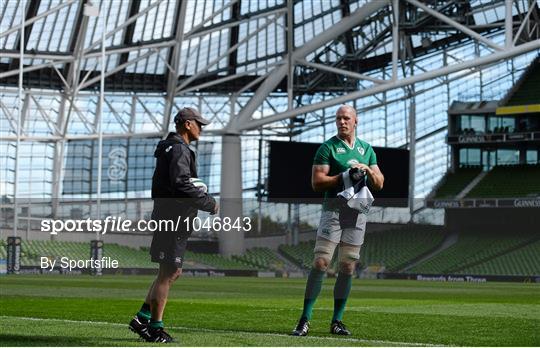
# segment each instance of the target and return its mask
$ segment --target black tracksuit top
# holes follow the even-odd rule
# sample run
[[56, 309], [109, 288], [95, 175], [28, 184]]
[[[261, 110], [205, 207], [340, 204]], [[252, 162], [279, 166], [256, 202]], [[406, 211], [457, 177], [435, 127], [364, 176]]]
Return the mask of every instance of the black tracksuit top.
[[156, 166], [152, 180], [152, 198], [154, 201], [154, 209], [152, 215], [152, 219], [176, 219], [179, 215], [183, 218], [192, 218], [196, 216], [198, 210], [213, 212], [215, 208], [216, 202], [213, 197], [201, 191], [190, 182], [190, 178], [197, 178], [196, 161], [196, 155], [177, 133], [170, 132], [166, 139], [159, 142], [156, 148], [154, 155], [156, 158]]

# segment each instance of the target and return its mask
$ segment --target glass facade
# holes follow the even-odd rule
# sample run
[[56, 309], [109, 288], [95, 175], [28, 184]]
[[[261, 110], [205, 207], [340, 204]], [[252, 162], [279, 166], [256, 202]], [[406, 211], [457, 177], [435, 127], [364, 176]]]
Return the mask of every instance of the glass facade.
[[480, 165], [482, 164], [481, 157], [481, 149], [471, 148], [465, 148], [459, 150], [460, 166], [467, 165]]
[[[0, 84], [0, 135], [8, 140], [1, 139], [0, 194], [5, 201], [13, 200], [15, 193], [15, 170], [18, 174], [17, 195], [49, 200], [59, 194], [66, 199], [95, 199], [97, 177], [101, 174], [103, 198], [112, 201], [104, 203], [104, 213], [120, 212], [145, 217], [152, 205], [148, 198], [155, 161], [153, 154], [155, 144], [167, 130], [173, 130], [173, 124], [165, 125], [168, 103], [172, 100], [172, 115], [185, 106], [197, 107], [204, 116], [212, 120], [200, 142], [193, 144], [199, 155], [199, 175], [207, 184], [211, 193], [218, 195], [221, 190], [221, 138], [219, 134], [250, 100], [253, 92], [221, 93], [198, 90], [184, 91], [196, 77], [211, 83], [216, 76], [227, 76], [231, 71], [244, 77], [265, 76], [287, 52], [286, 2], [278, 0], [258, 1], [241, 1], [239, 8], [227, 0], [187, 2], [182, 45], [179, 50], [176, 72], [179, 83], [172, 99], [161, 92], [106, 92], [102, 115], [98, 114], [99, 99], [97, 89], [77, 91], [72, 97], [63, 90], [26, 88], [21, 105], [24, 123], [23, 140], [17, 152], [14, 140], [19, 103], [16, 88]], [[358, 137], [374, 145], [414, 150], [413, 198], [424, 199], [450, 167], [450, 151], [445, 141], [448, 131], [448, 108], [453, 101], [501, 100], [539, 52], [535, 51], [507, 60], [446, 75], [350, 101], [359, 113]], [[334, 118], [337, 105], [299, 115], [293, 120], [275, 122], [242, 134], [242, 173], [243, 197], [252, 200], [244, 206], [245, 214], [259, 213], [281, 221], [297, 215], [309, 225], [317, 224], [319, 206], [275, 204], [257, 201], [257, 193], [261, 193], [268, 175], [267, 140], [284, 140], [320, 143], [336, 133]], [[160, 44], [173, 39], [178, 1], [153, 2], [147, 0], [138, 2], [95, 1], [95, 5], [107, 14], [106, 24], [96, 17], [90, 17], [83, 41], [84, 53], [91, 56], [80, 61], [81, 78], [94, 79], [102, 63], [95, 55], [103, 31], [110, 33], [106, 40], [107, 49], [117, 49], [127, 44], [140, 45]], [[388, 9], [383, 9], [381, 13], [366, 20], [360, 33], [356, 30], [351, 37], [353, 44], [367, 52], [348, 52], [346, 42], [340, 38], [323, 45], [307, 55], [306, 59], [333, 66], [350, 53], [362, 58], [380, 57], [391, 52], [391, 42], [384, 35], [392, 25]], [[343, 2], [338, 0], [312, 1], [294, 1], [294, 47], [298, 48], [341, 22], [344, 14]], [[461, 40], [443, 50], [429, 50], [398, 68], [398, 80], [490, 54], [494, 50], [471, 40]], [[119, 70], [131, 77], [146, 73], [160, 80], [171, 71], [168, 61], [172, 49], [166, 46], [107, 54], [106, 69], [111, 75]], [[66, 52], [71, 49], [67, 44], [76, 24], [73, 17], [79, 10], [77, 1], [56, 14], [37, 21], [29, 37], [28, 50]], [[458, 127], [482, 133], [529, 128], [538, 129], [538, 119], [524, 117], [522, 126], [512, 118], [465, 115], [461, 119]], [[515, 150], [499, 150], [483, 153], [477, 149], [462, 149], [461, 156], [463, 163], [513, 163], [520, 160]], [[252, 115], [255, 119], [287, 111], [288, 99], [281, 86], [268, 96]], [[470, 1], [476, 23], [491, 24], [504, 18], [504, 5], [483, 9], [482, 1]], [[293, 95], [293, 109], [343, 96], [345, 92], [319, 92]], [[410, 218], [408, 209], [376, 208], [370, 218], [374, 221], [407, 222]], [[10, 28], [20, 22], [20, 6], [31, 2], [9, 1], [2, 7], [1, 28]], [[95, 133], [100, 116], [106, 138], [103, 143], [102, 172], [98, 173], [98, 156]], [[87, 216], [93, 213], [92, 207], [67, 205], [59, 210], [61, 214]], [[153, 7], [134, 21], [130, 28], [121, 26], [129, 17], [128, 7], [137, 2], [140, 12]], [[364, 73], [374, 78], [388, 78], [393, 72], [387, 63]], [[0, 37], [0, 49], [16, 50], [17, 32]], [[504, 34], [499, 30], [485, 36], [494, 42], [504, 46]], [[39, 1], [38, 14], [58, 5], [58, 1]], [[538, 161], [538, 151], [528, 150], [526, 156], [527, 163]], [[423, 37], [412, 33], [410, 39], [414, 47], [421, 47]], [[348, 10], [352, 12], [364, 5], [367, 1], [350, 1]], [[528, 12], [525, 1], [516, 1], [513, 11]], [[359, 81], [353, 86], [358, 90], [373, 86], [373, 82]], [[295, 79], [311, 70], [297, 66]], [[44, 62], [29, 57], [26, 63], [35, 65]], [[0, 63], [9, 65], [14, 59], [2, 57]], [[433, 41], [442, 38], [445, 34], [433, 33]], [[119, 69], [127, 60], [136, 62]], [[56, 64], [59, 71], [67, 67], [63, 64]], [[233, 21], [241, 21], [233, 31]], [[231, 50], [231, 44], [239, 46], [237, 50]]]

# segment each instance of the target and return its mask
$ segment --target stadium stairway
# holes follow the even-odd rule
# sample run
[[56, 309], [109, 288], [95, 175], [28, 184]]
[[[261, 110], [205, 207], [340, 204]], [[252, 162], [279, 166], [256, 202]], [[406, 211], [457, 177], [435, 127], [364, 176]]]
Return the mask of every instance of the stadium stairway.
[[416, 259], [412, 261], [409, 265], [408, 265], [399, 271], [403, 273], [406, 273], [417, 265], [431, 258], [450, 247], [456, 243], [458, 239], [458, 233], [448, 233], [442, 243], [436, 248], [426, 254], [420, 256]]
[[446, 174], [434, 188], [428, 196], [428, 199], [452, 199], [462, 192], [467, 189], [470, 183], [481, 174], [482, 170], [480, 166], [472, 166], [470, 167], [459, 168], [454, 172], [447, 172]]
[[294, 265], [299, 268], [305, 270], [310, 269], [313, 256], [314, 241], [309, 241], [305, 242], [300, 242], [297, 246], [281, 245], [277, 248], [280, 255]]
[[540, 102], [539, 98], [540, 94], [540, 54], [530, 63], [518, 80], [502, 99], [500, 105], [508, 106], [525, 105], [537, 104]]
[[281, 258], [279, 254], [275, 251], [265, 247], [256, 247], [246, 250], [243, 256], [233, 256], [232, 258], [237, 260], [246, 264], [252, 265], [262, 270], [267, 270], [284, 272], [288, 272], [293, 266], [288, 260]]
[[466, 198], [502, 198], [535, 197], [540, 196], [540, 165], [501, 165], [493, 167], [488, 173], [466, 196]]
[[[395, 229], [376, 232], [367, 232], [365, 238], [361, 253], [360, 262], [362, 267], [376, 267], [391, 272], [397, 272], [424, 255], [431, 254], [431, 251], [438, 248], [443, 242], [446, 236], [443, 229], [439, 228], [417, 225], [419, 226], [407, 226]], [[295, 246], [285, 245], [281, 245], [279, 248], [280, 253], [289, 260], [305, 270], [310, 270], [313, 258], [314, 241], [309, 242], [302, 242]], [[336, 254], [334, 256], [333, 262], [329, 269], [336, 270]]]
[[536, 240], [536, 241], [504, 254], [481, 263], [463, 269], [456, 273], [464, 274], [493, 275], [504, 274], [502, 275], [540, 276], [540, 239]]
[[456, 199], [461, 199], [465, 197], [480, 181], [484, 179], [484, 177], [490, 172], [488, 171], [483, 171], [469, 183], [456, 197]]
[[458, 270], [463, 269], [472, 265], [482, 263], [522, 247], [539, 237], [537, 236], [532, 236], [527, 232], [512, 231], [512, 233], [502, 234], [481, 233], [472, 231], [466, 232], [457, 233], [458, 239], [455, 243], [435, 254], [430, 258], [409, 268], [408, 271], [413, 273], [434, 274], [453, 274]]
[[487, 263], [502, 256], [510, 254], [516, 251], [524, 248], [539, 241], [540, 241], [540, 237], [533, 237], [532, 239], [524, 241], [523, 243], [514, 246], [506, 250], [500, 252], [481, 260], [467, 264], [454, 270], [455, 273], [463, 273], [463, 271], [470, 268], [474, 268], [475, 266]]
[[303, 268], [299, 266], [294, 262], [293, 262], [288, 258], [278, 249], [276, 252], [276, 256], [284, 262], [285, 268], [284, 270], [288, 272], [303, 272], [304, 270]]

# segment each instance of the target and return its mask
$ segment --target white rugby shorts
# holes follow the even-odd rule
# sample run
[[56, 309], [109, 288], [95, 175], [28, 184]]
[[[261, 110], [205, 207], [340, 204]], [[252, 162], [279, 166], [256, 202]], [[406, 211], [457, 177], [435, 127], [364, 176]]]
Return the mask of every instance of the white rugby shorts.
[[359, 246], [363, 244], [365, 234], [367, 218], [365, 214], [359, 213], [357, 219], [355, 227], [349, 228], [341, 229], [339, 219], [339, 211], [323, 210], [321, 214], [320, 223], [317, 232], [317, 236], [331, 241], [335, 243], [343, 242], [349, 244]]

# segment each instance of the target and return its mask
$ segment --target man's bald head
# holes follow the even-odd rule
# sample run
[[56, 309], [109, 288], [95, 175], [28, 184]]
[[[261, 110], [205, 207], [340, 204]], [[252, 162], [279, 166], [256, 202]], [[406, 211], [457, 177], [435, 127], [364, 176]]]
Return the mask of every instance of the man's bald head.
[[355, 130], [357, 123], [357, 117], [356, 110], [352, 107], [348, 105], [341, 105], [336, 112], [336, 123], [338, 134], [341, 138], [350, 138], [352, 139], [355, 135]]
[[340, 106], [336, 112], [336, 114], [339, 114], [341, 110], [342, 111], [349, 113], [351, 113], [355, 116], [353, 117], [357, 117], [357, 115], [356, 111], [353, 107], [349, 105], [344, 104]]

